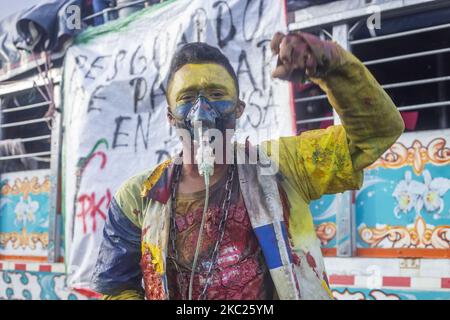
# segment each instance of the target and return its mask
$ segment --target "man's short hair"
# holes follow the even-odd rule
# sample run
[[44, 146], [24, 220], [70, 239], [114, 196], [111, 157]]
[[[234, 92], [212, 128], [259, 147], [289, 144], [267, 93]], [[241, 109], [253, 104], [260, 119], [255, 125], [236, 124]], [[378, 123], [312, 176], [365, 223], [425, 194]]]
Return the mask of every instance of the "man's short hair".
[[176, 71], [177, 71], [186, 64], [194, 64], [215, 63], [224, 67], [234, 80], [237, 91], [238, 94], [239, 92], [238, 80], [236, 74], [227, 57], [217, 48], [202, 42], [191, 42], [193, 43], [188, 43], [179, 48], [175, 53], [171, 61], [170, 67], [167, 80], [167, 87], [172, 79]]

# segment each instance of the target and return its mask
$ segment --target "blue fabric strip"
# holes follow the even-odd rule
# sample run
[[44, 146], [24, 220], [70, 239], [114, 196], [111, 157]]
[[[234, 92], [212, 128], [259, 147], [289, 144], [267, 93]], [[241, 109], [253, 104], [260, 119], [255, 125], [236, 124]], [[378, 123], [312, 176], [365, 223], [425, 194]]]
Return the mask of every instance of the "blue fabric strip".
[[264, 255], [267, 265], [269, 269], [274, 269], [282, 266], [282, 262], [278, 246], [275, 232], [273, 224], [268, 224], [254, 229], [256, 235], [258, 239]]

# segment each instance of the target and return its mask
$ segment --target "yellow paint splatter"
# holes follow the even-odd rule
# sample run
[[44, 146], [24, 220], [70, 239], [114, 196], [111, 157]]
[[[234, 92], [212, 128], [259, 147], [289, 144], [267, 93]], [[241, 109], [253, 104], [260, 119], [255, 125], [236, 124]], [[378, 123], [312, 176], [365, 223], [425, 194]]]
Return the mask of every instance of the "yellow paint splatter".
[[326, 291], [332, 300], [333, 298], [334, 300], [334, 297], [331, 290], [330, 289], [326, 282], [327, 281], [322, 280], [321, 282], [322, 286]]
[[159, 165], [150, 175], [143, 183], [141, 189], [141, 197], [145, 197], [151, 189], [157, 182], [166, 168], [170, 165], [171, 161], [170, 159], [169, 159]]
[[151, 257], [151, 263], [153, 264], [158, 275], [163, 275], [164, 271], [164, 269], [163, 258], [161, 249], [156, 245], [155, 245], [148, 243], [142, 242], [142, 254], [144, 254], [147, 249], [150, 253]]

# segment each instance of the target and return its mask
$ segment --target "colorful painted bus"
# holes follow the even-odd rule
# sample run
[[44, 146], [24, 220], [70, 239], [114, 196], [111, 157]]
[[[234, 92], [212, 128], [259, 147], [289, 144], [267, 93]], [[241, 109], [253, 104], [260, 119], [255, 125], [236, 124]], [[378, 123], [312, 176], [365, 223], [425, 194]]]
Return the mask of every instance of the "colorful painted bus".
[[[317, 234], [321, 242], [330, 284], [337, 300], [369, 300], [450, 299], [450, 130], [450, 2], [435, 0], [385, 0], [363, 1], [342, 0], [338, 1], [321, 1], [318, 5], [308, 1], [288, 1], [287, 25], [290, 31], [306, 31], [337, 42], [355, 54], [372, 72], [396, 104], [405, 122], [406, 131], [388, 151], [365, 171], [365, 182], [360, 191], [326, 196], [311, 203]], [[1, 65], [0, 84], [0, 299], [92, 299], [99, 296], [85, 288], [72, 286], [69, 277], [78, 271], [71, 262], [68, 266], [70, 243], [73, 235], [65, 214], [68, 200], [65, 196], [68, 180], [79, 186], [85, 168], [91, 160], [100, 172], [106, 161], [103, 154], [113, 146], [105, 140], [92, 141], [92, 148], [79, 158], [77, 173], [69, 177], [64, 174], [69, 140], [76, 138], [65, 136], [68, 129], [63, 126], [64, 109], [62, 91], [65, 68], [63, 62], [67, 46], [58, 51], [22, 57], [16, 67]], [[340, 122], [320, 88], [308, 83], [292, 85], [294, 103], [291, 116], [296, 124], [296, 132], [326, 127]], [[99, 228], [108, 204], [107, 189], [103, 195], [88, 194], [73, 213], [77, 219], [87, 219], [90, 228], [96, 220]], [[89, 17], [109, 17], [111, 7]]]

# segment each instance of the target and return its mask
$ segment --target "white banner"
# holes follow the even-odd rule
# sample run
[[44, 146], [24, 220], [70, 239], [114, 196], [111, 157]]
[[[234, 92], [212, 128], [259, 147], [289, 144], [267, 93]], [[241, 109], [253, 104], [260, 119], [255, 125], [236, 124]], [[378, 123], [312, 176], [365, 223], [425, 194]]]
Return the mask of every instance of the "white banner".
[[240, 97], [247, 105], [245, 113], [238, 122], [239, 131], [238, 140], [242, 141], [242, 137], [250, 136], [253, 143], [263, 140], [293, 133], [293, 122], [291, 110], [291, 98], [288, 83], [270, 78], [271, 72], [276, 62], [270, 51], [270, 41], [275, 31], [286, 31], [283, 0], [241, 0], [219, 1], [197, 0], [179, 0], [143, 10], [133, 16], [85, 31], [67, 52], [64, 69], [63, 101], [65, 117], [65, 143], [64, 147], [66, 238], [66, 260], [68, 264], [69, 286], [77, 288], [87, 288], [97, 255], [108, 204], [112, 196], [121, 183], [134, 174], [152, 167], [172, 154], [179, 145], [166, 119], [165, 81], [172, 55], [179, 46], [186, 42], [201, 41], [219, 47], [230, 60], [237, 73], [240, 84]]

